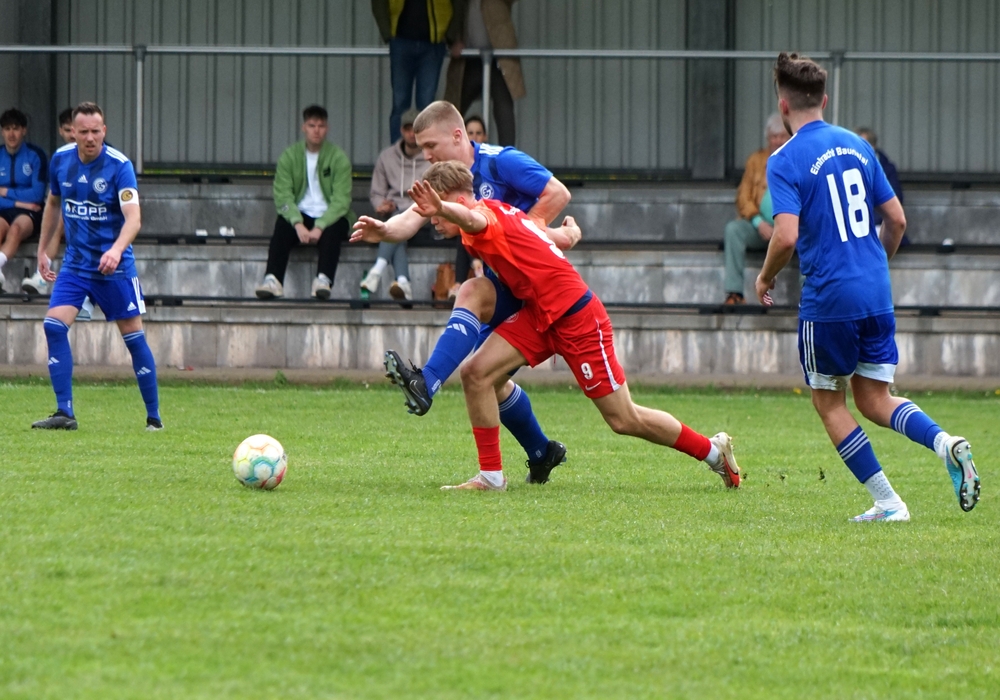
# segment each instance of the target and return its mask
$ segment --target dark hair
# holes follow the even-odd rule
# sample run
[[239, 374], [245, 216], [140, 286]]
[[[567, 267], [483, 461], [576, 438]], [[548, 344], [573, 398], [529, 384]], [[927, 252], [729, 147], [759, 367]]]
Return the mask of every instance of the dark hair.
[[86, 115], [99, 115], [104, 121], [104, 114], [100, 107], [96, 103], [90, 102], [81, 102], [73, 109], [72, 114], [74, 121], [76, 117], [81, 114]]
[[482, 127], [484, 132], [486, 131], [486, 127], [485, 122], [483, 118], [477, 115], [471, 115], [465, 119], [465, 124], [467, 128], [470, 122], [478, 122]]
[[328, 112], [323, 106], [313, 104], [307, 107], [303, 111], [303, 122], [313, 119], [319, 119], [324, 121], [328, 121]]
[[24, 128], [27, 128], [28, 124], [26, 114], [15, 108], [11, 108], [0, 114], [0, 128], [7, 128], [13, 126]]
[[60, 126], [72, 123], [73, 119], [73, 108], [67, 108], [60, 112], [58, 116], [58, 122]]
[[827, 77], [827, 71], [807, 57], [801, 57], [796, 53], [780, 52], [774, 67], [774, 81], [780, 96], [787, 100], [791, 110], [811, 109], [822, 105], [824, 96]]

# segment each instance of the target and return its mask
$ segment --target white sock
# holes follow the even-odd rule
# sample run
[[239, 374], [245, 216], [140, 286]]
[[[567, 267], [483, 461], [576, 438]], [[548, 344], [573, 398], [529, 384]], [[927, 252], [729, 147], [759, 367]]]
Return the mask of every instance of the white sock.
[[407, 276], [403, 276], [401, 275], [397, 277], [397, 282], [401, 284], [404, 284], [408, 282]]
[[383, 258], [378, 258], [375, 263], [371, 271], [376, 274], [381, 274], [383, 270], [387, 267], [388, 261]]
[[492, 485], [498, 487], [502, 486], [504, 482], [504, 476], [502, 470], [496, 470], [488, 471], [480, 470], [480, 474], [482, 478]]
[[947, 441], [952, 437], [943, 430], [935, 436], [933, 446], [934, 446], [934, 450], [941, 459], [946, 459], [947, 455]]
[[712, 442], [710, 451], [704, 460], [708, 464], [713, 467], [717, 468], [722, 466], [722, 459], [723, 459], [721, 451]]
[[864, 485], [878, 505], [886, 510], [890, 510], [903, 503], [892, 487], [883, 471], [880, 470], [866, 481]]
[[7, 255], [1, 252], [0, 253], [0, 268], [1, 268], [5, 265], [8, 260]]

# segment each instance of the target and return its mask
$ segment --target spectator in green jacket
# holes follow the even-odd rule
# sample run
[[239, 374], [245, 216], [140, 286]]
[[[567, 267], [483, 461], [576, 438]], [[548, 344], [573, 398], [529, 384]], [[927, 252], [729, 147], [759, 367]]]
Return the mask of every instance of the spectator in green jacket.
[[270, 243], [265, 277], [256, 290], [256, 297], [263, 299], [282, 297], [284, 277], [291, 250], [301, 244], [317, 244], [319, 249], [317, 275], [312, 284], [311, 297], [329, 299], [339, 259], [341, 243], [348, 238], [352, 215], [350, 209], [352, 184], [351, 163], [342, 149], [326, 141], [329, 114], [322, 106], [313, 105], [304, 109], [302, 131], [305, 138], [286, 149], [279, 158], [273, 186], [273, 195], [278, 215]]

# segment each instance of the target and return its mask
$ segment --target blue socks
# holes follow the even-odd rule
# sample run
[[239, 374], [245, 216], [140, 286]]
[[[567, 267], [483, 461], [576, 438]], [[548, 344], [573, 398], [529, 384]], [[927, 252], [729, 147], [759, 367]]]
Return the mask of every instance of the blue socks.
[[148, 345], [143, 331], [137, 331], [123, 336], [126, 346], [132, 357], [133, 365], [141, 395], [146, 406], [147, 416], [159, 420], [157, 379], [155, 361]]
[[72, 385], [73, 361], [71, 348], [68, 338], [69, 326], [55, 318], [46, 317], [43, 322], [43, 328], [46, 336], [48, 349], [48, 366], [51, 382], [57, 399], [57, 408], [70, 416], [74, 415], [72, 405]]
[[429, 360], [422, 370], [428, 391], [431, 398], [437, 392], [444, 381], [457, 369], [459, 365], [475, 348], [479, 337], [481, 325], [476, 315], [464, 308], [454, 308], [444, 332], [437, 342]]
[[867, 436], [859, 425], [855, 430], [850, 433], [836, 448], [840, 456], [861, 484], [865, 484], [872, 476], [881, 471], [881, 467], [877, 459]]
[[941, 428], [912, 402], [907, 402], [897, 407], [892, 414], [890, 422], [892, 429], [904, 435], [911, 440], [935, 451], [935, 437], [942, 432]]
[[519, 386], [515, 385], [514, 391], [499, 406], [501, 423], [515, 438], [524, 449], [530, 461], [537, 461], [546, 455], [549, 439], [542, 431], [533, 413], [529, 397]]

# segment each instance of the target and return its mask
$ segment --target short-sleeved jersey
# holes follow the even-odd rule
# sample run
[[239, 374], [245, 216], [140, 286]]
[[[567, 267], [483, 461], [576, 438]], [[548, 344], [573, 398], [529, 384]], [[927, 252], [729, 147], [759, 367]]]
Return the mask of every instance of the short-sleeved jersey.
[[517, 208], [496, 200], [483, 199], [473, 208], [487, 218], [487, 228], [479, 233], [471, 234], [462, 231], [462, 243], [493, 270], [517, 298], [534, 307], [537, 320], [543, 326], [537, 329], [541, 333], [562, 316], [588, 291], [588, 287], [572, 265], [541, 228]]
[[8, 189], [6, 197], [0, 197], [0, 209], [14, 208], [17, 201], [42, 205], [45, 199], [45, 190], [48, 180], [48, 160], [44, 151], [35, 145], [23, 142], [15, 154], [11, 154], [0, 144], [0, 186]]
[[[62, 215], [65, 227], [66, 249], [62, 267], [84, 277], [99, 278], [104, 276], [97, 269], [103, 253], [110, 249], [120, 234], [124, 221], [122, 205], [138, 204], [137, 182], [132, 164], [124, 154], [105, 145], [97, 158], [86, 164], [82, 163], [78, 155], [76, 144], [67, 144], [56, 151], [49, 166], [51, 194], [62, 198]], [[133, 254], [131, 244], [122, 255], [115, 275], [136, 276]]]
[[472, 167], [474, 192], [477, 198], [499, 200], [526, 212], [534, 206], [546, 185], [552, 177], [552, 173], [526, 154], [511, 147], [502, 147], [472, 142], [475, 154]]
[[895, 196], [872, 148], [866, 141], [848, 130], [818, 120], [802, 126], [796, 134], [769, 158], [767, 170], [768, 188], [771, 195], [774, 216], [790, 214], [799, 216], [799, 234], [796, 248], [805, 277], [799, 313], [801, 319], [809, 321], [848, 321], [893, 312], [887, 256], [876, 234], [874, 208]]

